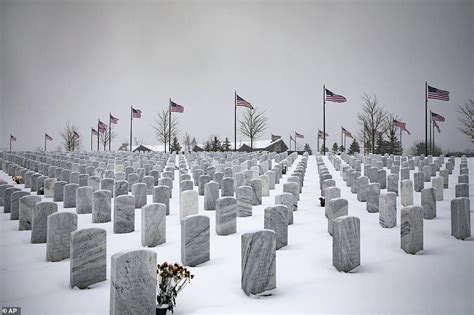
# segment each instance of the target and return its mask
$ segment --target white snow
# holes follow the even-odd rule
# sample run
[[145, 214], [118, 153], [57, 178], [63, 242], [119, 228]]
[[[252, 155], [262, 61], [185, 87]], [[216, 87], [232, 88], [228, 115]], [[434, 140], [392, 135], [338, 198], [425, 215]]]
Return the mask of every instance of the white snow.
[[[364, 204], [358, 201], [326, 158], [325, 162], [342, 191], [342, 197], [349, 200], [349, 215], [358, 216], [361, 221], [361, 266], [353, 273], [340, 273], [332, 265], [332, 238], [327, 232], [327, 220], [324, 215], [324, 208], [319, 207], [319, 183], [314, 156], [310, 156], [301, 199], [294, 215], [294, 224], [289, 227], [289, 245], [277, 251], [277, 287], [272, 296], [257, 299], [247, 297], [240, 287], [240, 242], [241, 234], [263, 228], [263, 209], [274, 204], [274, 195], [280, 193], [287, 174], [269, 197], [263, 197], [263, 205], [253, 207], [253, 217], [238, 218], [238, 233], [230, 236], [217, 236], [215, 232], [215, 211], [203, 211], [203, 197], [199, 196], [200, 214], [208, 215], [211, 220], [211, 260], [197, 267], [190, 268], [195, 278], [178, 296], [175, 314], [288, 313], [431, 313], [474, 314], [474, 238], [460, 242], [450, 235], [450, 203], [459, 171], [459, 159], [450, 180], [450, 188], [444, 191], [444, 201], [437, 202], [437, 219], [424, 221], [424, 250], [422, 254], [410, 255], [400, 249], [400, 219], [396, 228], [384, 229], [379, 226], [378, 213], [368, 214]], [[140, 238], [140, 210], [136, 210], [135, 232], [127, 234], [114, 234], [111, 222], [104, 224], [91, 224], [91, 214], [79, 214], [79, 228], [100, 227], [107, 229], [107, 280], [87, 290], [71, 289], [69, 285], [69, 260], [58, 262], [45, 262], [46, 244], [30, 244], [30, 231], [18, 231], [18, 221], [11, 221], [0, 207], [0, 306], [21, 306], [24, 314], [109, 314], [110, 256], [121, 250], [142, 248]], [[176, 176], [170, 214], [167, 218], [167, 243], [154, 248], [160, 261], [180, 262], [180, 239], [178, 181]], [[474, 226], [473, 204], [474, 164], [473, 159], [469, 159], [470, 176], [471, 226]], [[420, 204], [420, 193], [415, 193], [415, 204]], [[74, 209], [63, 209], [59, 202], [59, 211], [74, 211]], [[0, 178], [8, 179], [4, 172], [0, 172]], [[288, 174], [297, 166], [296, 160]], [[399, 214], [401, 200], [397, 198]]]

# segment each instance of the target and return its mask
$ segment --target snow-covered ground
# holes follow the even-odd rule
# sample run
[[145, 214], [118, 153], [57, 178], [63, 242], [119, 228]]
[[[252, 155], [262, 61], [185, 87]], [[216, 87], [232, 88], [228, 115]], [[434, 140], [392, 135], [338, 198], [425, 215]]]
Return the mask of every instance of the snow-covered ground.
[[[178, 296], [175, 314], [270, 313], [434, 313], [474, 314], [474, 237], [464, 241], [457, 240], [450, 235], [450, 203], [459, 171], [459, 159], [450, 180], [450, 187], [444, 191], [444, 201], [437, 202], [437, 219], [424, 221], [424, 251], [417, 255], [409, 255], [400, 249], [400, 199], [397, 197], [398, 225], [391, 229], [383, 229], [378, 222], [378, 213], [369, 214], [365, 209], [365, 203], [358, 202], [326, 157], [325, 162], [342, 191], [342, 198], [349, 199], [349, 215], [358, 216], [361, 221], [361, 266], [353, 273], [340, 273], [332, 265], [332, 238], [327, 232], [327, 220], [319, 203], [319, 184], [315, 156], [310, 156], [301, 199], [294, 215], [294, 224], [289, 226], [289, 245], [277, 251], [277, 288], [272, 296], [257, 299], [246, 296], [240, 287], [240, 244], [241, 234], [263, 228], [264, 208], [274, 204], [274, 195], [282, 192], [282, 183], [286, 182], [287, 174], [269, 197], [263, 197], [263, 205], [253, 207], [253, 217], [238, 218], [237, 227], [239, 233], [227, 236], [217, 236], [215, 232], [215, 211], [203, 211], [203, 197], [199, 196], [200, 214], [208, 215], [211, 220], [211, 260], [197, 267], [190, 268], [195, 277], [185, 290]], [[23, 314], [105, 314], [109, 313], [110, 256], [119, 251], [141, 248], [141, 211], [136, 209], [135, 232], [127, 234], [114, 234], [112, 223], [92, 224], [90, 214], [79, 214], [79, 228], [100, 227], [107, 229], [107, 280], [87, 290], [71, 289], [69, 285], [69, 260], [58, 262], [46, 262], [46, 244], [30, 244], [30, 231], [18, 231], [18, 221], [11, 221], [0, 206], [0, 306], [21, 306]], [[171, 213], [167, 218], [167, 243], [151, 249], [158, 254], [158, 261], [180, 262], [180, 239], [178, 183], [176, 178], [171, 203]], [[470, 176], [471, 226], [474, 226], [474, 160], [469, 158]], [[420, 193], [414, 192], [415, 204], [420, 204]], [[75, 211], [75, 209], [63, 209], [59, 202], [59, 211]], [[0, 178], [10, 180], [1, 170]], [[296, 167], [299, 158], [288, 173]]]

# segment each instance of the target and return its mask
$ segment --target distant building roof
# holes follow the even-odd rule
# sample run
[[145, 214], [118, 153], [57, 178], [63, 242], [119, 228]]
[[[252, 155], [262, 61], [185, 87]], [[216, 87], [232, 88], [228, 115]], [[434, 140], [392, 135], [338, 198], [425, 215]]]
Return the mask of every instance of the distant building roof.
[[148, 151], [157, 152], [163, 152], [165, 151], [165, 147], [163, 144], [159, 145], [139, 144], [141, 145], [136, 145], [132, 146], [132, 151], [135, 152], [150, 152]]
[[[280, 138], [273, 141], [269, 139], [267, 140], [259, 140], [253, 141], [253, 150], [260, 151], [279, 152], [283, 152], [288, 150], [288, 147], [283, 140], [283, 139]], [[250, 151], [250, 141], [243, 141], [239, 143], [237, 143], [238, 150], [241, 151]], [[231, 143], [231, 148], [234, 148], [234, 143]]]

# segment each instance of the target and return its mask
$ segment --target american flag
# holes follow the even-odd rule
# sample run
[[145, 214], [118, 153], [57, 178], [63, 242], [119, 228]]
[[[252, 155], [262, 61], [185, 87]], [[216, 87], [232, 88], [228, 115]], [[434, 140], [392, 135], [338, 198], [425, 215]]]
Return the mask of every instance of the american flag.
[[134, 109], [132, 106], [132, 117], [135, 118], [141, 118], [141, 114], [143, 112], [139, 109]]
[[75, 131], [73, 131], [73, 138], [75, 139], [79, 139], [80, 137], [80, 135]]
[[14, 136], [10, 134], [10, 140], [13, 141], [17, 141], [16, 137], [14, 137]]
[[92, 135], [98, 135], [98, 131], [93, 128], [91, 128], [91, 131]]
[[395, 127], [402, 128], [400, 129], [405, 129], [406, 127], [406, 123], [399, 121], [394, 119], [393, 122]]
[[347, 100], [344, 96], [335, 94], [329, 90], [327, 89], [325, 89], [326, 99], [326, 101], [329, 101], [339, 103], [346, 102]]
[[119, 119], [115, 117], [111, 114], [110, 115], [110, 120], [111, 124], [117, 124]]
[[399, 121], [394, 119], [393, 122], [395, 127], [397, 127], [406, 132], [410, 135], [411, 135], [411, 134], [407, 128], [406, 127], [406, 123], [404, 122]]
[[435, 121], [444, 122], [445, 121], [445, 117], [439, 114], [432, 112], [431, 111], [431, 116], [433, 121]]
[[302, 138], [303, 140], [304, 137], [305, 136], [296, 132], [295, 133], [295, 138]]
[[435, 122], [437, 121], [433, 121], [433, 125], [437, 130], [439, 134], [440, 132], [440, 128], [438, 124]]
[[107, 124], [104, 123], [99, 120], [98, 123], [98, 131], [103, 133], [106, 132], [107, 128]]
[[52, 141], [54, 139], [52, 137], [45, 133], [45, 136], [46, 140]]
[[449, 91], [442, 90], [428, 85], [428, 96], [427, 94], [428, 99], [435, 99], [445, 101], [449, 101]]
[[238, 106], [245, 107], [252, 109], [253, 109], [253, 106], [248, 102], [242, 98], [238, 95], [236, 93], [236, 104], [234, 105]]
[[170, 101], [170, 108], [171, 112], [183, 113], [184, 112], [184, 108], [183, 106], [176, 103], [172, 101]]
[[346, 136], [350, 138], [353, 138], [352, 134], [343, 127], [342, 126], [342, 131], [344, 134]]
[[328, 135], [327, 133], [323, 133], [323, 131], [319, 130], [318, 131], [318, 136], [320, 139], [324, 139], [324, 134], [327, 139]]

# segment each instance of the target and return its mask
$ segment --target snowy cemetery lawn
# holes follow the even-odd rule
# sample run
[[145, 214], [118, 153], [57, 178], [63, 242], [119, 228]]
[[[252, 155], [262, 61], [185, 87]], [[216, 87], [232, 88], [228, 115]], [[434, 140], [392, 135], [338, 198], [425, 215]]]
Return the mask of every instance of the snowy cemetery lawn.
[[[460, 170], [457, 166], [450, 178], [450, 187], [444, 190], [444, 201], [437, 201], [437, 218], [424, 221], [424, 250], [418, 255], [407, 255], [400, 247], [400, 198], [397, 197], [397, 227], [388, 229], [379, 226], [379, 213], [367, 213], [364, 202], [359, 202], [327, 158], [323, 158], [341, 192], [341, 197], [349, 200], [349, 215], [360, 217], [361, 241], [361, 266], [351, 273], [338, 272], [332, 265], [332, 238], [327, 231], [327, 220], [319, 203], [319, 182], [315, 156], [310, 156], [298, 210], [294, 214], [294, 224], [288, 227], [288, 245], [277, 251], [276, 268], [277, 287], [272, 296], [257, 298], [248, 298], [241, 289], [241, 234], [263, 229], [265, 208], [274, 204], [275, 195], [282, 193], [284, 183], [301, 158], [297, 159], [269, 197], [263, 197], [263, 205], [253, 207], [253, 216], [237, 218], [237, 233], [226, 236], [217, 236], [215, 229], [215, 211], [204, 211], [204, 197], [199, 195], [199, 213], [210, 217], [211, 245], [210, 260], [196, 267], [189, 268], [195, 277], [185, 290], [178, 296], [175, 314], [270, 313], [382, 313], [473, 313], [474, 239], [458, 240], [451, 236], [450, 203], [454, 196], [454, 187]], [[78, 228], [100, 227], [107, 230], [107, 281], [101, 282], [86, 290], [71, 289], [69, 285], [69, 259], [54, 263], [46, 261], [46, 244], [30, 244], [30, 231], [18, 231], [18, 221], [10, 221], [10, 214], [5, 214], [0, 207], [0, 297], [2, 306], [20, 306], [25, 314], [109, 314], [110, 280], [110, 257], [119, 251], [141, 248], [141, 209], [136, 209], [135, 232], [123, 234], [113, 234], [113, 222], [92, 224], [91, 214], [78, 214]], [[166, 243], [150, 249], [157, 253], [159, 263], [164, 261], [180, 263], [179, 175], [175, 176], [173, 194], [170, 204], [171, 214], [167, 216]], [[474, 182], [474, 162], [471, 157], [468, 161], [470, 172], [471, 227], [474, 225], [474, 199], [472, 186]], [[75, 212], [75, 208], [64, 209], [60, 201], [58, 212]], [[414, 192], [414, 205], [420, 205], [420, 193]], [[0, 171], [0, 178], [11, 182], [10, 178]], [[148, 195], [148, 203], [152, 203], [152, 196]], [[431, 187], [431, 181], [424, 186]]]

